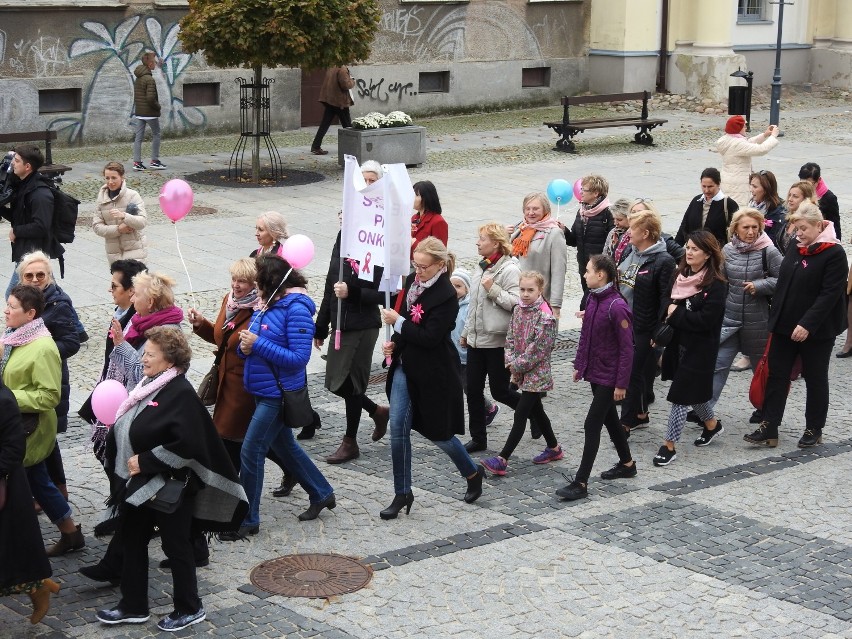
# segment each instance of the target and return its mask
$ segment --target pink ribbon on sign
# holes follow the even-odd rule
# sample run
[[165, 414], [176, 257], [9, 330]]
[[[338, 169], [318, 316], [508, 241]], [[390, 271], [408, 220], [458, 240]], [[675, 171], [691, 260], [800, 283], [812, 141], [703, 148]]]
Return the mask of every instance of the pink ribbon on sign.
[[369, 265], [370, 267], [371, 253], [369, 252], [365, 255], [363, 268], [361, 269], [363, 273], [365, 273], [369, 274], [370, 270]]

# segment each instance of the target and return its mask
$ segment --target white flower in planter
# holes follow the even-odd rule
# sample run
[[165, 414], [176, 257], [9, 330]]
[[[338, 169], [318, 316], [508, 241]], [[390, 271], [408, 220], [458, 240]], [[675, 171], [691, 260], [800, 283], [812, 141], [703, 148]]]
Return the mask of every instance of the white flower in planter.
[[353, 128], [363, 130], [406, 126], [410, 126], [413, 122], [410, 116], [401, 111], [395, 111], [386, 115], [376, 112], [372, 112], [365, 115], [352, 121]]

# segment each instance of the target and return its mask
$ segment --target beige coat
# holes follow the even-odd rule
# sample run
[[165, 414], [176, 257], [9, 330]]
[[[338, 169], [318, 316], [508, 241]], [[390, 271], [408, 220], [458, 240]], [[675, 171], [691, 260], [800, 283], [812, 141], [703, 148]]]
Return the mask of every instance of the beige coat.
[[319, 95], [318, 101], [341, 109], [351, 107], [354, 103], [348, 90], [356, 86], [347, 67], [342, 66], [328, 69]]
[[[110, 264], [119, 259], [133, 259], [142, 260], [147, 257], [147, 244], [144, 230], [147, 225], [147, 214], [144, 202], [138, 192], [127, 187], [124, 181], [118, 195], [115, 199], [110, 199], [106, 185], [102, 186], [98, 194], [96, 208], [93, 218], [92, 228], [96, 234], [106, 239], [106, 250]], [[136, 214], [127, 214], [122, 221], [113, 219], [109, 212], [114, 208], [126, 213], [129, 204], [133, 204], [137, 207]], [[133, 230], [129, 233], [119, 233], [119, 226], [123, 222]]]
[[[530, 243], [527, 255], [517, 258], [520, 271], [537, 271], [545, 277], [545, 288], [544, 295], [551, 307], [561, 309], [565, 287], [567, 264], [567, 247], [564, 234], [560, 228], [554, 227], [541, 231], [537, 231]], [[511, 237], [512, 242], [519, 235], [520, 231], [517, 227]]]
[[751, 198], [751, 192], [749, 186], [749, 176], [752, 172], [752, 157], [765, 155], [779, 143], [776, 137], [764, 133], [750, 138], [746, 138], [742, 136], [725, 134], [716, 141], [716, 148], [722, 157], [721, 180], [721, 190], [741, 206], [745, 206]]
[[[477, 266], [472, 278], [467, 318], [461, 336], [467, 340], [468, 346], [475, 348], [501, 348], [505, 346], [507, 334], [514, 306], [518, 303], [520, 270], [515, 260], [510, 256], [503, 256], [485, 271]], [[488, 292], [482, 285], [482, 277], [487, 274], [493, 278], [493, 284]]]

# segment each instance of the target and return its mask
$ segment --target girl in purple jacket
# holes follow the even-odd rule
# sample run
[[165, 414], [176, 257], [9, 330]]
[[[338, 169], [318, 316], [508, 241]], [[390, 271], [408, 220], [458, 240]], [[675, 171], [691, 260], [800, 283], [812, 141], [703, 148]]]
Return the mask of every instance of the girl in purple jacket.
[[587, 302], [575, 362], [574, 382], [584, 379], [590, 383], [593, 396], [584, 425], [585, 443], [580, 466], [573, 481], [555, 492], [559, 497], [571, 501], [587, 497], [587, 483], [599, 448], [602, 426], [606, 428], [619, 456], [619, 462], [612, 468], [600, 474], [602, 479], [631, 478], [637, 475], [636, 465], [632, 458], [625, 431], [620, 424], [615, 403], [624, 398], [631, 374], [633, 351], [632, 312], [619, 291], [616, 265], [610, 257], [595, 254], [589, 260], [583, 276], [590, 292]]

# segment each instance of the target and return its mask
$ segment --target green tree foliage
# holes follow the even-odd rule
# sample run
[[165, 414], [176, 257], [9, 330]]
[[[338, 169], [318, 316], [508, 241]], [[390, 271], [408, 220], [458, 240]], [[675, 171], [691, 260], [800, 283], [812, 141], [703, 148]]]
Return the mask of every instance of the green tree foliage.
[[189, 0], [189, 11], [180, 22], [180, 36], [185, 51], [203, 53], [208, 62], [219, 67], [244, 67], [257, 69], [263, 66], [290, 66], [309, 70], [326, 68], [363, 60], [368, 57], [381, 15], [378, 0]]

